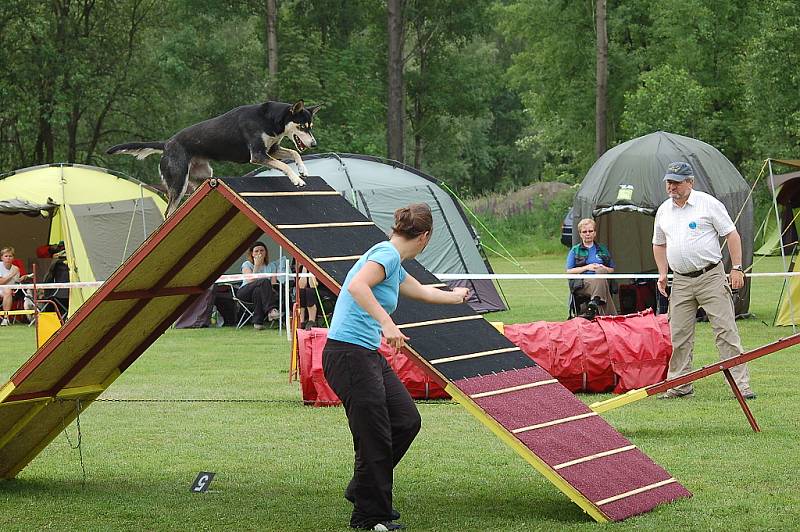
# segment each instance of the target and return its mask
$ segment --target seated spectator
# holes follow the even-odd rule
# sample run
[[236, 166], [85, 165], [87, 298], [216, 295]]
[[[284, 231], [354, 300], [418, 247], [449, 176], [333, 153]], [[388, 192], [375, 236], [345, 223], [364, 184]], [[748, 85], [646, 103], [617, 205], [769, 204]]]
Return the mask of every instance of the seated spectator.
[[[62, 241], [57, 244], [47, 244], [37, 247], [36, 252], [38, 258], [48, 258], [52, 259], [48, 270], [43, 279], [43, 283], [67, 283], [70, 281], [69, 276], [69, 268], [66, 262], [66, 254], [64, 242]], [[57, 309], [62, 317], [67, 315], [69, 304], [69, 289], [64, 288], [40, 291], [39, 298], [51, 301], [58, 307]]]
[[[0, 248], [0, 285], [10, 285], [17, 284], [22, 280], [29, 278], [29, 275], [21, 276], [19, 267], [13, 263], [15, 255], [15, 251], [13, 247]], [[24, 293], [20, 290], [13, 290], [4, 286], [0, 286], [0, 296], [2, 296], [2, 308], [6, 311], [12, 311], [15, 298], [19, 300], [24, 299]], [[10, 324], [8, 317], [4, 316], [0, 322], [0, 326], [6, 326]]]
[[[299, 317], [300, 321], [299, 328], [307, 330], [317, 326], [316, 320], [317, 318], [317, 297], [316, 292], [318, 285], [317, 279], [313, 276], [309, 277], [299, 277], [297, 284], [299, 296]], [[301, 266], [299, 273], [304, 274], [308, 273], [306, 266]]]
[[[572, 274], [602, 274], [614, 272], [615, 264], [607, 247], [594, 241], [596, 234], [596, 224], [594, 220], [588, 218], [581, 220], [578, 224], [581, 242], [570, 249], [566, 263], [566, 272]], [[590, 300], [587, 309], [592, 315], [602, 308], [605, 314], [616, 314], [617, 310], [611, 295], [608, 279], [570, 279], [570, 289], [573, 294], [589, 296]]]
[[261, 330], [265, 328], [265, 319], [272, 321], [279, 318], [279, 312], [275, 303], [275, 294], [270, 277], [257, 278], [248, 278], [248, 274], [261, 273], [268, 273], [267, 268], [268, 254], [266, 245], [261, 242], [257, 242], [250, 247], [248, 254], [248, 260], [243, 263], [241, 269], [245, 277], [237, 293], [238, 299], [254, 304], [253, 315], [253, 325], [255, 330]]

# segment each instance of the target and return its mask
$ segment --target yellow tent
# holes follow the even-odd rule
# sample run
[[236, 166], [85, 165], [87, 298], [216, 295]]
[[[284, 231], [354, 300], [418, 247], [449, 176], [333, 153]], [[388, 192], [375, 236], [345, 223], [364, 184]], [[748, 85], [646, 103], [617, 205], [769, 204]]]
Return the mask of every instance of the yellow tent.
[[[795, 171], [790, 173], [778, 174], [773, 174], [773, 165], [776, 164], [800, 170], [800, 160], [768, 159], [769, 177], [768, 183], [773, 197], [773, 207], [769, 214], [775, 219], [775, 226], [780, 222], [780, 228], [776, 230], [775, 243], [778, 253], [783, 256], [784, 264], [789, 260], [787, 270], [793, 272], [800, 270], [800, 265], [797, 261], [797, 229], [795, 211], [800, 205], [800, 172]], [[784, 286], [779, 300], [775, 318], [774, 325], [783, 326], [795, 325], [800, 323], [800, 277], [791, 277], [784, 280]], [[785, 255], [787, 248], [794, 251], [790, 258]]]
[[[37, 260], [36, 247], [64, 241], [71, 282], [104, 280], [163, 222], [166, 204], [155, 189], [133, 179], [117, 175], [105, 169], [75, 164], [51, 164], [22, 169], [0, 177], [0, 222], [4, 228], [2, 247], [12, 245], [29, 270], [37, 263], [41, 271], [47, 264]], [[94, 291], [94, 288], [70, 289], [70, 314]], [[39, 271], [40, 281], [46, 272]]]

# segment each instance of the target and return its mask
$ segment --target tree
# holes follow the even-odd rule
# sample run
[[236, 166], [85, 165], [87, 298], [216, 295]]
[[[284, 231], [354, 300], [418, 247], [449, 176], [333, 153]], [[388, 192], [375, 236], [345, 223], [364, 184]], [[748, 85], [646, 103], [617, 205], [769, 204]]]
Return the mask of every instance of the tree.
[[387, 82], [387, 158], [404, 162], [404, 139], [405, 105], [403, 75], [404, 64], [403, 47], [405, 31], [403, 11], [406, 0], [387, 0], [388, 71]]
[[684, 70], [666, 65], [641, 75], [641, 88], [626, 95], [625, 102], [625, 111], [622, 117], [622, 130], [627, 138], [640, 136], [660, 130], [697, 138], [707, 138], [709, 133], [711, 110], [711, 100], [707, 91]]
[[[74, 1], [56, 0], [48, 4], [38, 3], [4, 4], [0, 18], [14, 39], [0, 50], [0, 63], [14, 66], [14, 85], [5, 85], [9, 95], [0, 111], [3, 132], [0, 136], [9, 149], [3, 151], [0, 160], [4, 166], [17, 167], [61, 161], [92, 163], [117, 106], [127, 93], [131, 82], [139, 82], [138, 69], [144, 33], [156, 12], [152, 0], [123, 0], [112, 5], [91, 0]], [[148, 85], [144, 80], [140, 88], [146, 89]]]
[[596, 136], [595, 154], [598, 159], [608, 148], [607, 136], [607, 96], [608, 64], [608, 40], [606, 24], [606, 0], [596, 0], [596, 97], [596, 115], [595, 122]]
[[277, 85], [278, 75], [278, 50], [277, 27], [277, 0], [266, 0], [266, 37], [267, 63], [268, 75], [266, 96], [268, 100], [278, 101]]

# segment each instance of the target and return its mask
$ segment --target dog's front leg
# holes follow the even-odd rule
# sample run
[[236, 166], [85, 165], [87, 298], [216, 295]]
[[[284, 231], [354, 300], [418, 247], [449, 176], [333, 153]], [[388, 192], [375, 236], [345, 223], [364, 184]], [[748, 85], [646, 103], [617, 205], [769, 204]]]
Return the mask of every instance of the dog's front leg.
[[300, 154], [295, 150], [287, 148], [279, 147], [272, 155], [277, 157], [283, 159], [290, 157], [295, 161], [299, 174], [304, 177], [308, 175], [308, 173]]
[[305, 182], [293, 171], [291, 167], [284, 163], [279, 159], [291, 156], [293, 152], [296, 156], [295, 161], [299, 161], [298, 168], [302, 175], [306, 175], [306, 169], [297, 153], [287, 149], [279, 147], [274, 148], [269, 151], [267, 155], [268, 158], [265, 164], [270, 167], [284, 172], [295, 186], [305, 186]]
[[255, 158], [251, 158], [251, 162], [254, 164], [261, 164], [281, 171], [289, 177], [290, 181], [297, 187], [305, 186], [305, 182], [286, 164], [281, 161], [268, 156], [266, 159], [260, 160]]

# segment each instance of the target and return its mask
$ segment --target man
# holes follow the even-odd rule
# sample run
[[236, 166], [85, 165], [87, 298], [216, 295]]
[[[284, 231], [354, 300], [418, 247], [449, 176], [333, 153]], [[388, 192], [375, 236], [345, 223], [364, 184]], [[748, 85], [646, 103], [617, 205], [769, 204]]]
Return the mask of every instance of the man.
[[[669, 197], [659, 208], [656, 215], [653, 238], [653, 253], [659, 271], [658, 290], [666, 297], [668, 267], [674, 274], [669, 309], [673, 350], [668, 373], [668, 380], [691, 372], [697, 308], [703, 307], [716, 334], [716, 346], [723, 360], [743, 353], [736, 324], [731, 289], [740, 289], [744, 284], [741, 238], [723, 204], [708, 194], [693, 190], [694, 174], [691, 165], [685, 162], [674, 162], [669, 165], [664, 179]], [[747, 400], [757, 397], [750, 388], [748, 368], [743, 364], [730, 369], [738, 388]], [[720, 236], [726, 238], [731, 259], [730, 286], [726, 280], [719, 241]], [[693, 389], [690, 383], [670, 389], [659, 397], [669, 399], [693, 396]]]

